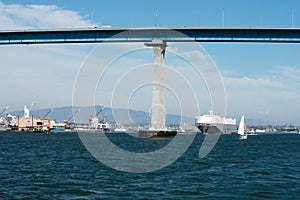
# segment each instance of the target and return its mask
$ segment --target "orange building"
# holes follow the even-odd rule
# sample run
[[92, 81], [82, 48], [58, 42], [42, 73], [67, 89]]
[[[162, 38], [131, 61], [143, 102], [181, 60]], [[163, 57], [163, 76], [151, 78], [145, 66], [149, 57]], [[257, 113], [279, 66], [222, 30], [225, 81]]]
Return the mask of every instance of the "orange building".
[[17, 120], [18, 126], [19, 131], [24, 131], [41, 132], [49, 132], [50, 128], [50, 119], [44, 118], [35, 118], [31, 117], [27, 118], [23, 117], [18, 117], [18, 122]]

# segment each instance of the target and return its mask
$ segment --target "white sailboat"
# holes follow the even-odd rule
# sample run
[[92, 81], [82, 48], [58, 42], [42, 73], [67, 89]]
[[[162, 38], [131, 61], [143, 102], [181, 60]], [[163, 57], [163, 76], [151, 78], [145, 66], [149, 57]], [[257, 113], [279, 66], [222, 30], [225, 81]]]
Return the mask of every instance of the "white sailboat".
[[240, 121], [240, 123], [238, 129], [239, 138], [243, 140], [247, 139], [247, 135], [246, 128], [244, 120], [244, 115], [243, 115]]

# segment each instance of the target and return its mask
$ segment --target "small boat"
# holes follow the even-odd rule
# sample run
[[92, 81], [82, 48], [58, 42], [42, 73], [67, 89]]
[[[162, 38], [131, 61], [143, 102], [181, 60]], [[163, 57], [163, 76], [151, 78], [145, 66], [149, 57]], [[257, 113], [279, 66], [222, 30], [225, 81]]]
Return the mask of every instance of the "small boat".
[[242, 116], [242, 117], [239, 124], [238, 131], [239, 137], [242, 141], [243, 140], [247, 139], [247, 134], [244, 120], [244, 116]]
[[258, 135], [255, 130], [254, 128], [250, 128], [249, 132], [248, 130], [247, 133], [249, 136], [254, 135]]
[[118, 133], [125, 133], [128, 131], [124, 128], [115, 128], [113, 131], [113, 132]]
[[278, 128], [277, 127], [277, 132], [282, 133], [299, 133], [300, 129], [299, 131], [299, 128], [291, 124], [289, 125], [285, 124], [285, 125]]

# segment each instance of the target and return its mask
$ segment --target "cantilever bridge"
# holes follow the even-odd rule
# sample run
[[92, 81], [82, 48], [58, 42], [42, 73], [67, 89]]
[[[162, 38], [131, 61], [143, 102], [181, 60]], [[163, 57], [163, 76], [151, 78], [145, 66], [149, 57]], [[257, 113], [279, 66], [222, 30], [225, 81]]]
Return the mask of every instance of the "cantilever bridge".
[[[21, 44], [36, 44], [59, 43], [90, 43], [111, 42], [150, 42], [154, 40], [162, 40], [168, 42], [250, 42], [263, 42], [294, 43], [300, 43], [300, 27], [142, 27], [140, 28], [96, 28], [74, 29], [34, 29], [5, 31], [0, 31], [0, 45]], [[174, 34], [175, 31], [181, 34]]]

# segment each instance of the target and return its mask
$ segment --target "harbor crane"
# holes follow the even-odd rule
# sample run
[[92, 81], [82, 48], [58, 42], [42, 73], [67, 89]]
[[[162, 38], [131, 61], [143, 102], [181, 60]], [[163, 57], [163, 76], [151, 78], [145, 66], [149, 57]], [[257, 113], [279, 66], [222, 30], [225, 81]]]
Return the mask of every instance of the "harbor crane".
[[96, 113], [95, 117], [97, 117], [103, 110], [104, 112], [104, 107], [103, 107]]
[[104, 109], [104, 107], [102, 107], [96, 114], [95, 116], [91, 116], [89, 119], [89, 128], [96, 129], [98, 129], [99, 124], [98, 120], [98, 116]]
[[24, 109], [24, 116], [25, 118], [29, 118], [29, 114], [31, 109], [32, 109], [35, 104], [34, 100], [31, 105], [27, 107], [25, 104]]
[[9, 106], [7, 106], [1, 111], [0, 116], [7, 110], [9, 109]]
[[53, 108], [49, 109], [49, 111], [42, 117], [45, 118], [55, 109]]
[[63, 120], [68, 123], [80, 110], [81, 109], [77, 109], [74, 113], [72, 113], [70, 117], [66, 120]]
[[96, 114], [95, 116], [91, 116], [89, 119], [91, 123], [93, 120], [93, 123], [97, 122], [98, 124], [98, 116], [104, 109], [104, 107], [102, 107]]

